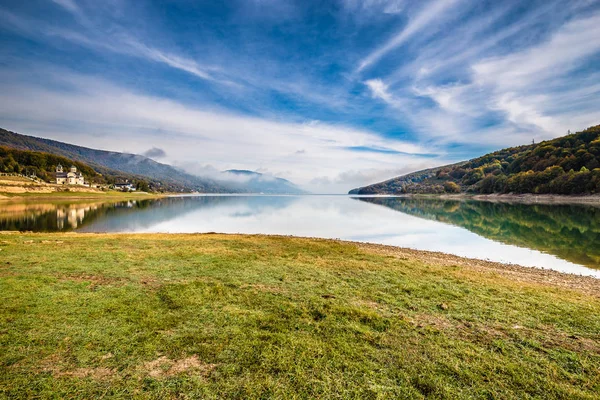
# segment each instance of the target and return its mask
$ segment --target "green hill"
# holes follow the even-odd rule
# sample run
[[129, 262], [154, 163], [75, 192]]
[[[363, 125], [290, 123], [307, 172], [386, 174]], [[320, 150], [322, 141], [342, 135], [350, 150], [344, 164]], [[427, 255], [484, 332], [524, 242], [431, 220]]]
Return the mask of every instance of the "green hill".
[[98, 150], [52, 140], [23, 135], [0, 128], [0, 145], [16, 149], [43, 152], [60, 156], [79, 162], [84, 163], [103, 174], [108, 171], [118, 171], [123, 175], [131, 175], [143, 178], [151, 182], [165, 191], [184, 192], [197, 191], [215, 193], [235, 192], [240, 191], [228, 187], [210, 179], [193, 176], [168, 165], [160, 163], [140, 155]]
[[[78, 162], [105, 176], [123, 178], [136, 181], [143, 180], [147, 181], [155, 190], [173, 192], [241, 193], [302, 194], [306, 192], [287, 180], [250, 171], [240, 170], [229, 170], [211, 177], [191, 175], [170, 165], [160, 163], [141, 155], [115, 152], [93, 149], [47, 139], [23, 135], [0, 128], [0, 146], [25, 151], [41, 152], [50, 155], [65, 157], [72, 163]], [[42, 167], [37, 175], [44, 179], [45, 173]], [[0, 165], [0, 172], [4, 171]], [[91, 172], [83, 174], [88, 176]], [[20, 166], [26, 168], [26, 164]]]
[[[148, 183], [147, 179], [139, 175], [129, 174], [105, 168], [93, 168], [86, 164], [69, 158], [43, 152], [16, 149], [4, 146], [0, 146], [0, 173], [16, 173], [30, 176], [34, 175], [38, 178], [49, 183], [54, 183], [56, 176], [56, 166], [60, 164], [68, 169], [73, 164], [84, 175], [86, 182], [91, 182], [97, 184], [113, 184], [119, 181], [127, 180], [133, 183], [140, 188], [148, 189]], [[157, 182], [150, 182], [150, 186], [158, 189]]]
[[504, 149], [464, 162], [412, 173], [383, 182], [352, 190], [349, 194], [458, 193], [464, 192], [480, 194], [503, 193], [518, 193], [578, 195], [600, 193], [600, 124], [581, 132], [535, 144]]

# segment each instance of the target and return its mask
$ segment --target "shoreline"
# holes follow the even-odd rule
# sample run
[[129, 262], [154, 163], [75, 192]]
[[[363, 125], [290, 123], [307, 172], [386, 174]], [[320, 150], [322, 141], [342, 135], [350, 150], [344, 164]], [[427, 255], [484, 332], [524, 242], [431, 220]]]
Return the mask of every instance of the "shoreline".
[[0, 233], [0, 282], [6, 302], [0, 309], [0, 335], [5, 346], [0, 354], [2, 393], [10, 398], [95, 398], [115, 393], [127, 397], [176, 398], [180, 397], [239, 398], [422, 398], [437, 394], [444, 398], [489, 397], [516, 398], [524, 393], [537, 398], [596, 398], [600, 363], [600, 280], [561, 273], [386, 246], [335, 240], [268, 235], [188, 234]]
[[172, 196], [170, 193], [162, 193], [158, 194], [142, 192], [125, 192], [111, 191], [107, 192], [101, 191], [67, 191], [39, 192], [9, 193], [10, 192], [2, 192], [0, 187], [0, 205], [3, 202], [45, 201], [86, 200], [128, 200], [145, 199], [162, 198]]
[[600, 278], [559, 271], [542, 267], [528, 267], [520, 265], [465, 257], [442, 252], [419, 250], [395, 246], [370, 243], [350, 242], [345, 242], [357, 244], [359, 248], [364, 248], [379, 254], [385, 254], [399, 258], [407, 257], [431, 264], [448, 267], [457, 266], [475, 271], [499, 274], [510, 279], [517, 281], [532, 282], [565, 288], [581, 289], [600, 298]]
[[420, 250], [404, 247], [346, 240], [271, 234], [238, 234], [209, 232], [205, 233], [141, 233], [119, 232], [108, 233], [80, 232], [34, 232], [2, 231], [0, 237], [25, 236], [29, 238], [53, 236], [69, 238], [104, 238], [116, 236], [123, 238], [133, 238], [155, 240], [203, 240], [222, 237], [229, 240], [270, 239], [287, 239], [298, 242], [309, 241], [324, 243], [334, 243], [344, 245], [354, 245], [359, 249], [374, 254], [389, 256], [400, 259], [420, 262], [431, 265], [445, 267], [459, 267], [479, 273], [491, 273], [518, 282], [526, 282], [565, 288], [583, 290], [587, 293], [600, 297], [600, 278], [587, 275], [581, 275], [545, 268], [541, 266], [531, 267], [515, 264], [459, 256], [453, 254], [435, 251]]
[[349, 195], [351, 197], [393, 197], [404, 198], [454, 200], [458, 201], [469, 200], [503, 203], [534, 204], [583, 204], [587, 205], [600, 206], [600, 194], [586, 195], [581, 196], [577, 195], [534, 194], [469, 194], [465, 193], [457, 194], [407, 194], [397, 194]]
[[[458, 194], [458, 198], [472, 199], [475, 200], [491, 202], [498, 202], [532, 204], [583, 204], [596, 205], [600, 206], [600, 195], [597, 194], [580, 196], [574, 195], [537, 194], [499, 194], [477, 195], [469, 195], [467, 194], [463, 196]], [[451, 199], [454, 195], [448, 195]], [[445, 194], [440, 197], [444, 198]]]
[[280, 194], [242, 193], [160, 193], [104, 191], [89, 189], [82, 190], [64, 191], [37, 191], [37, 190], [18, 192], [3, 191], [0, 185], [0, 201], [15, 200], [59, 200], [104, 199], [121, 198], [125, 199], [177, 197], [210, 196], [326, 196], [367, 197], [381, 197], [427, 199], [453, 200], [457, 201], [470, 200], [500, 203], [535, 204], [580, 204], [596, 206], [600, 206], [600, 194], [586, 195], [525, 194], [470, 194], [466, 193], [454, 194], [388, 194], [384, 193], [378, 194]]

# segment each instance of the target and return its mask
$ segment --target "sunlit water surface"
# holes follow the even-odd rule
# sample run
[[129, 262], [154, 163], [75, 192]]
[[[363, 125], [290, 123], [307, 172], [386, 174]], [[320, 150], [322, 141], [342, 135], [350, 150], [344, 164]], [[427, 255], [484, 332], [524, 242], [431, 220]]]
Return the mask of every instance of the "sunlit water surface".
[[375, 243], [450, 253], [455, 255], [557, 270], [567, 272], [600, 277], [600, 208], [580, 205], [542, 205], [502, 204], [472, 201], [452, 201], [387, 197], [312, 196], [264, 196], [209, 195], [175, 197], [153, 200], [101, 203], [94, 202], [60, 203], [0, 203], [0, 230], [9, 230], [103, 232], [155, 232], [178, 233], [212, 232], [262, 234], [275, 234], [339, 239]]

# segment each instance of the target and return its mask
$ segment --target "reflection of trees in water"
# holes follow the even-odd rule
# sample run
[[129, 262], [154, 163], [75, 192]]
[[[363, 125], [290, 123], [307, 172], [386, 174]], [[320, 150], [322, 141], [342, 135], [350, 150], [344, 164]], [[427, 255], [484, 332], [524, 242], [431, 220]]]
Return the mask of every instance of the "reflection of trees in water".
[[531, 248], [552, 254], [569, 261], [591, 267], [600, 268], [600, 208], [583, 205], [562, 205], [499, 203], [475, 201], [460, 201], [429, 199], [399, 198], [357, 198], [361, 201], [381, 205], [408, 214], [463, 227], [481, 236], [508, 244]]
[[135, 201], [136, 200], [107, 203], [74, 203], [70, 204], [58, 203], [37, 203], [9, 204], [5, 206], [0, 214], [0, 230], [31, 231], [37, 232], [68, 231], [82, 227], [96, 218], [109, 212], [116, 209], [138, 209], [146, 207], [147, 200]]
[[137, 200], [101, 203], [6, 203], [0, 210], [0, 230], [47, 232], [76, 230], [93, 232], [98, 231], [129, 231], [154, 225], [199, 209], [206, 209], [231, 205], [244, 205], [244, 214], [257, 214], [263, 212], [267, 209], [278, 209], [287, 207], [291, 202], [296, 201], [294, 197], [225, 196], [224, 196], [201, 196], [197, 197], [175, 197], [156, 199]]

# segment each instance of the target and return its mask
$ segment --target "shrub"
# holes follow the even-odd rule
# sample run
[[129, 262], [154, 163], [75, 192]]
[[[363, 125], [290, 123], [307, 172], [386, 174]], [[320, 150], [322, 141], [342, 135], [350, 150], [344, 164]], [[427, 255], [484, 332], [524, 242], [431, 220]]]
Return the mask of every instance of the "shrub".
[[461, 190], [459, 185], [454, 182], [450, 181], [444, 183], [444, 191], [448, 193], [460, 193]]

